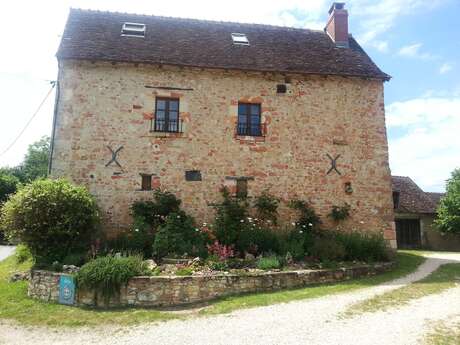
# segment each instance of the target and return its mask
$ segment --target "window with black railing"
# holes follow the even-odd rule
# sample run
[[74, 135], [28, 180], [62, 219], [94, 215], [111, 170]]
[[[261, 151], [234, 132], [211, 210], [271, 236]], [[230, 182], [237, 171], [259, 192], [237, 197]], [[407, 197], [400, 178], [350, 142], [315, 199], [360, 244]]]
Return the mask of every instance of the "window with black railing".
[[262, 126], [261, 121], [261, 104], [242, 103], [238, 103], [238, 115], [237, 134], [245, 136], [262, 136], [263, 134]]
[[182, 121], [179, 117], [179, 99], [163, 98], [157, 98], [156, 101], [155, 113], [155, 117], [152, 123], [152, 130], [158, 132], [169, 132], [178, 133], [182, 132]]

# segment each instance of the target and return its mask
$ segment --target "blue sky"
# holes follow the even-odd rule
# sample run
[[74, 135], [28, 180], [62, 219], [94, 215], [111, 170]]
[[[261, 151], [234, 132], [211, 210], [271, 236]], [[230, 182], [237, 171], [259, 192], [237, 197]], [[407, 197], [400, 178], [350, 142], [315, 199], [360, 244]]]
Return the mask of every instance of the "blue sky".
[[[390, 149], [390, 165], [393, 174], [410, 176], [426, 191], [442, 191], [451, 171], [460, 165], [460, 90], [460, 5], [460, 0], [350, 0], [345, 3], [349, 13], [350, 31], [381, 69], [394, 78], [385, 85], [386, 115]], [[2, 33], [2, 53], [0, 57], [0, 99], [2, 106], [2, 119], [0, 129], [0, 166], [17, 164], [21, 161], [28, 145], [51, 131], [53, 100], [53, 95], [47, 99], [43, 107], [24, 134], [8, 152], [2, 153], [21, 130], [49, 89], [49, 80], [56, 79], [57, 65], [54, 57], [65, 22], [69, 7], [84, 8], [207, 19], [262, 23], [319, 29], [323, 28], [328, 16], [327, 11], [332, 1], [319, 0], [250, 1], [236, 0], [223, 2], [212, 0], [198, 0], [192, 1], [170, 0], [166, 2], [143, 0], [122, 1], [118, 0], [50, 0], [34, 1], [18, 0], [2, 6], [3, 27], [11, 31]]]

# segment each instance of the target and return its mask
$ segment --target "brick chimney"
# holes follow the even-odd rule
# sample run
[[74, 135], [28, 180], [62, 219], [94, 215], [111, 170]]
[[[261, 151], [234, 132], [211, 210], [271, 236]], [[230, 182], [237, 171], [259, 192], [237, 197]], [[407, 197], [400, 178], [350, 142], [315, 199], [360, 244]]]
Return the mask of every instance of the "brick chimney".
[[325, 28], [325, 31], [335, 43], [337, 47], [347, 48], [349, 46], [348, 33], [348, 13], [346, 9], [344, 9], [345, 3], [341, 2], [334, 2], [329, 10], [329, 18]]

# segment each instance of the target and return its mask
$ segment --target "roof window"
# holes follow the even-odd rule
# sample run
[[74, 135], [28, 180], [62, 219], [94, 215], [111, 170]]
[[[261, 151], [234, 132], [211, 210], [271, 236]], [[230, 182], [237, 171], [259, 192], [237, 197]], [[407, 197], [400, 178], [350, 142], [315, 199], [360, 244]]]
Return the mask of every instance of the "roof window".
[[141, 23], [135, 23], [125, 22], [122, 27], [121, 34], [123, 36], [124, 36], [145, 37], [145, 33], [146, 25]]
[[249, 42], [247, 37], [246, 34], [240, 33], [233, 33], [231, 34], [232, 38], [234, 44], [245, 45], [249, 45]]

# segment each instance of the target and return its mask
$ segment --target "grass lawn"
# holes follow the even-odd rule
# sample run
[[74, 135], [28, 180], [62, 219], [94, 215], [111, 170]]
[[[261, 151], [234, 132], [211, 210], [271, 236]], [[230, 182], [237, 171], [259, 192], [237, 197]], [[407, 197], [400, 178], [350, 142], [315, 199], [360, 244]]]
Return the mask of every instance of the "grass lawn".
[[[27, 297], [27, 282], [8, 283], [8, 278], [13, 271], [26, 270], [30, 267], [30, 262], [17, 265], [14, 256], [0, 262], [0, 319], [7, 319], [28, 325], [42, 325], [54, 327], [61, 326], [93, 326], [102, 324], [121, 325], [119, 326], [138, 324], [143, 322], [162, 321], [187, 317], [187, 313], [183, 314], [148, 309], [97, 310], [72, 307], [33, 300]], [[213, 302], [206, 308], [200, 311], [199, 315], [205, 315], [225, 313], [238, 309], [292, 301], [351, 291], [379, 284], [395, 279], [413, 272], [425, 259], [415, 252], [399, 252], [397, 257], [398, 265], [396, 269], [377, 276], [358, 279], [339, 283], [314, 286], [299, 289], [267, 293], [252, 294], [225, 298]]]
[[449, 263], [441, 266], [425, 278], [405, 286], [374, 297], [351, 306], [345, 313], [345, 316], [350, 316], [362, 313], [379, 311], [407, 304], [411, 301], [432, 294], [438, 294], [448, 289], [453, 287], [460, 282], [460, 263]]

